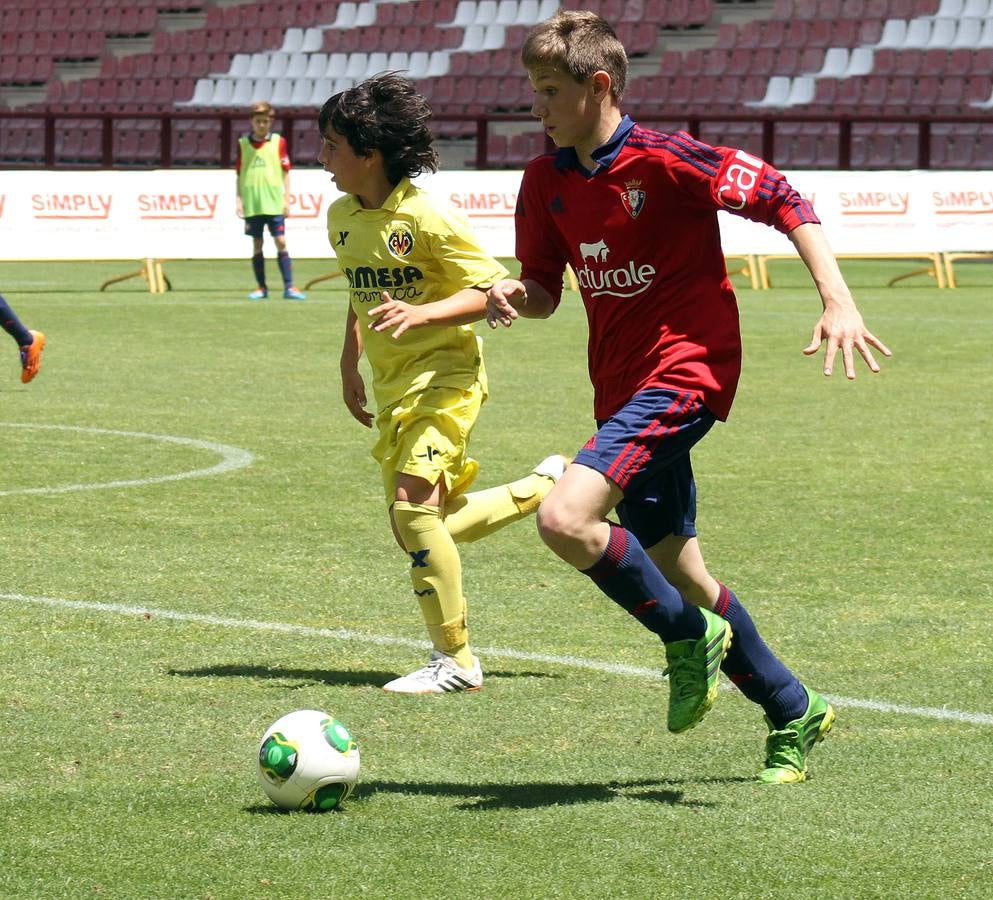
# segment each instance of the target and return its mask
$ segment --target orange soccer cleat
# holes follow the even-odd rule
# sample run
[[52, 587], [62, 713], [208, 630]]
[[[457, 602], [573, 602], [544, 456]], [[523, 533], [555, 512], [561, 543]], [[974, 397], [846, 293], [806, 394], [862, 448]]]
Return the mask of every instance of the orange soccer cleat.
[[43, 333], [34, 330], [30, 331], [34, 341], [29, 345], [20, 347], [20, 355], [22, 368], [21, 379], [22, 383], [29, 383], [35, 376], [39, 370], [42, 351], [45, 345], [46, 339]]

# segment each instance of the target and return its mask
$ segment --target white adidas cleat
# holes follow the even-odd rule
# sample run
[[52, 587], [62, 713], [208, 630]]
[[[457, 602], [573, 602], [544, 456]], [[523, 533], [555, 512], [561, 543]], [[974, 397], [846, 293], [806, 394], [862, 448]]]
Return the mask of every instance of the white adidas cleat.
[[534, 467], [533, 473], [547, 477], [556, 482], [561, 478], [571, 461], [568, 457], [558, 454], [547, 457]]
[[480, 690], [483, 680], [483, 676], [479, 660], [473, 655], [473, 668], [469, 670], [461, 668], [453, 658], [445, 655], [438, 651], [433, 651], [430, 662], [426, 666], [407, 675], [394, 679], [383, 686], [383, 691], [406, 694], [428, 694], [452, 692], [474, 692]]

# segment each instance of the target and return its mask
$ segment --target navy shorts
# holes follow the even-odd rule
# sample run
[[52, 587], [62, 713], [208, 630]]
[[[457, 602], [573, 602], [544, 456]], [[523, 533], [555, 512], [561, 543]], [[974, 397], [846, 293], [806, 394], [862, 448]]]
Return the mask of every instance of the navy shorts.
[[621, 524], [635, 535], [644, 547], [652, 547], [669, 534], [690, 537], [696, 536], [696, 488], [690, 460], [690, 450], [712, 427], [716, 418], [699, 399], [688, 393], [661, 389], [647, 389], [637, 394], [616, 414], [598, 424], [598, 430], [573, 460], [599, 472], [623, 490], [624, 496], [616, 508]]
[[245, 217], [245, 234], [257, 239], [263, 238], [265, 228], [267, 225], [270, 233], [273, 237], [283, 236], [285, 233], [285, 216], [281, 215], [276, 215], [270, 216], [264, 215]]

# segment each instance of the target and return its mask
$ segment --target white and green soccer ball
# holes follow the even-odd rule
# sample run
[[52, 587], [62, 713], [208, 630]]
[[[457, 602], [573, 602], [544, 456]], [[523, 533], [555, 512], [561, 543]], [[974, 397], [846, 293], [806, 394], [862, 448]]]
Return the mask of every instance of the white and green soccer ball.
[[298, 710], [285, 715], [272, 724], [262, 737], [258, 751], [258, 777], [261, 787], [272, 801], [283, 809], [321, 811], [337, 808], [350, 794], [358, 780], [360, 764], [359, 750], [352, 735], [345, 725], [325, 712], [316, 710]]

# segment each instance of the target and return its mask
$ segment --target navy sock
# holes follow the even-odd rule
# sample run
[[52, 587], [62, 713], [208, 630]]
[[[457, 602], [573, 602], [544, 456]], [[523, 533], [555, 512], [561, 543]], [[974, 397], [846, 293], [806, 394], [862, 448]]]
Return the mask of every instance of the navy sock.
[[264, 254], [260, 253], [252, 256], [252, 266], [257, 285], [264, 289], [266, 288], [265, 263]]
[[733, 634], [731, 646], [720, 668], [748, 699], [761, 706], [776, 730], [782, 730], [788, 722], [800, 717], [806, 712], [808, 697], [800, 681], [775, 655], [764, 642], [746, 609], [741, 604], [735, 594], [720, 583], [720, 594], [713, 610], [730, 624]]
[[289, 288], [293, 285], [292, 266], [291, 259], [287, 251], [279, 251], [277, 257], [279, 266], [285, 288]]
[[33, 343], [33, 337], [8, 304], [4, 297], [0, 294], [0, 325], [8, 334], [12, 336], [19, 346], [23, 347]]
[[583, 571], [606, 594], [651, 631], [657, 634], [666, 642], [699, 638], [705, 633], [706, 625], [703, 616], [697, 608], [685, 602], [677, 590], [664, 578], [633, 534], [622, 527], [611, 523], [610, 539], [601, 559], [593, 566]]

